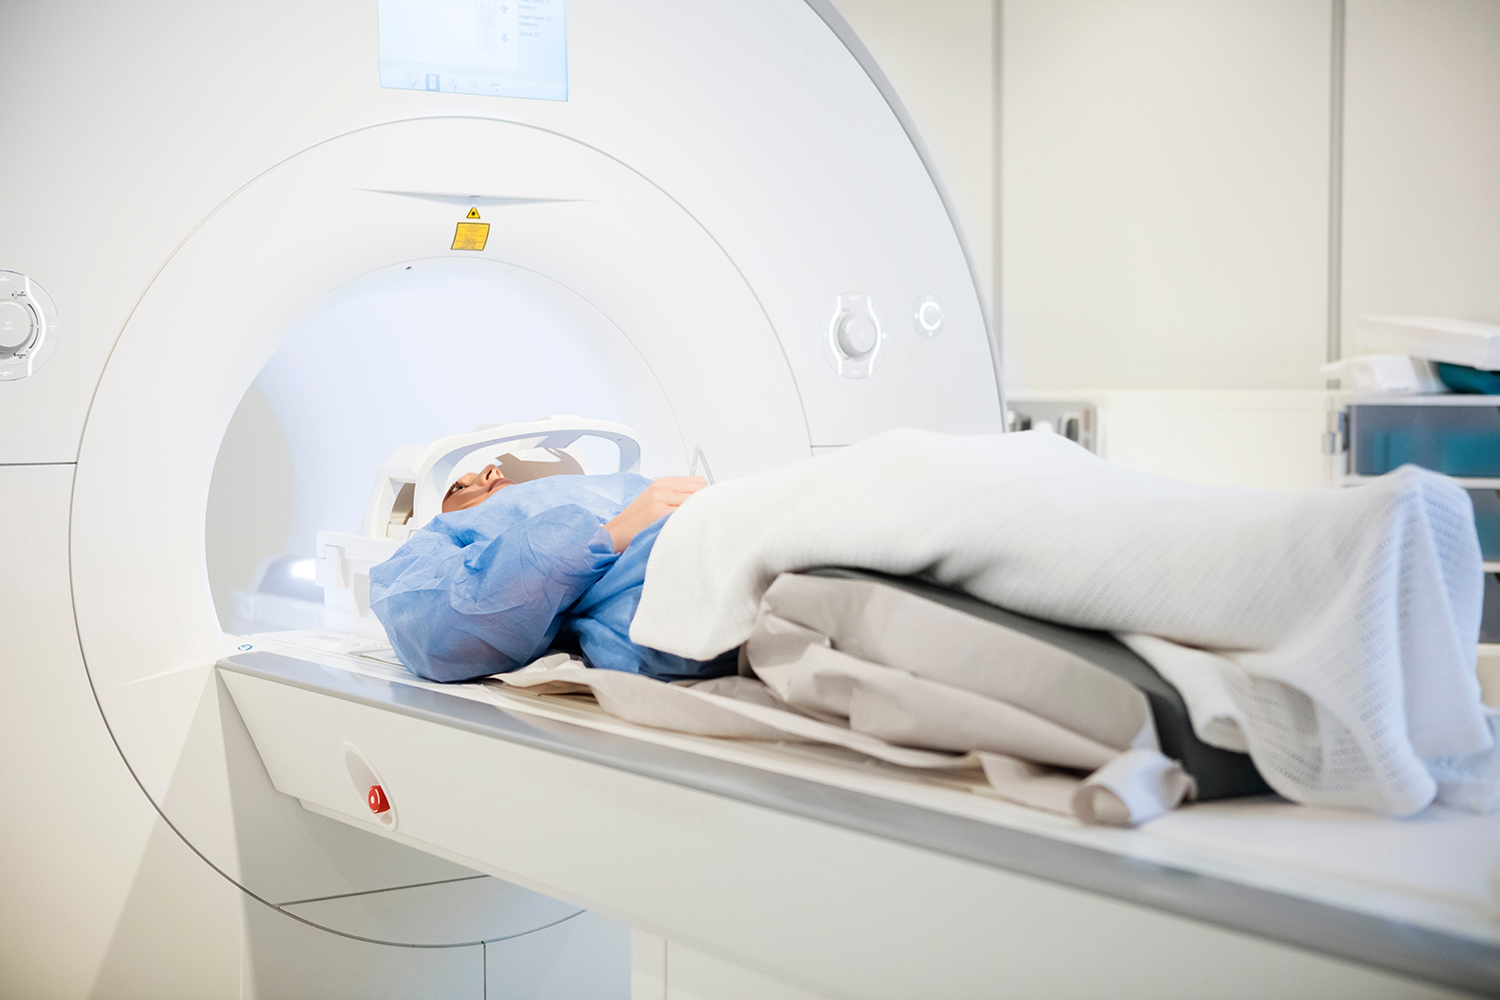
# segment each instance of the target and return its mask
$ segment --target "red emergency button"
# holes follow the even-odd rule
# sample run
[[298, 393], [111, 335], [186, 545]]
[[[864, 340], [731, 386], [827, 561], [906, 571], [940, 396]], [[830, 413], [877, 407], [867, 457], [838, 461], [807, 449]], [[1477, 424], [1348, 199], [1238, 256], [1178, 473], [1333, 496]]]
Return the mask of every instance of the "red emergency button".
[[378, 815], [389, 811], [391, 806], [381, 785], [375, 784], [370, 786], [367, 797], [367, 803], [371, 812]]

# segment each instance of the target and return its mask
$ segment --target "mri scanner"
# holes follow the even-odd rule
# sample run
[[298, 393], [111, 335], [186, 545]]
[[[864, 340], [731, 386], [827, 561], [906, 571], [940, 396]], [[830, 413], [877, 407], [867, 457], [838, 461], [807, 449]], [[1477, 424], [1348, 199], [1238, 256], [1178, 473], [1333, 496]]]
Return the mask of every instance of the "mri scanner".
[[[349, 980], [351, 995], [726, 996], [1417, 995], [1500, 992], [1500, 945], [1483, 880], [1495, 827], [1453, 822], [1425, 841], [1384, 821], [1323, 815], [1312, 864], [1285, 860], [1302, 822], [1279, 813], [1255, 826], [1215, 812], [1165, 834], [1091, 830], [838, 756], [640, 731], [586, 709], [477, 685], [426, 685], [383, 656], [357, 599], [359, 540], [422, 520], [435, 482], [460, 458], [398, 451], [463, 431], [465, 447], [572, 448], [590, 468], [733, 478], [816, 455], [894, 426], [977, 434], [1002, 430], [999, 352], [939, 181], [881, 72], [827, 0], [655, 3], [347, 0], [328, 4], [24, 10], [36, 47], [20, 55], [16, 78], [47, 82], [7, 96], [10, 134], [31, 136], [34, 157], [7, 156], [2, 175], [0, 482], [34, 536], [5, 571], [11, 585], [66, 559], [67, 601], [7, 627], [76, 633], [77, 658], [26, 664], [28, 673], [83, 671], [116, 751], [153, 807], [206, 866], [276, 914], [413, 965], [436, 951], [482, 948], [504, 969]], [[292, 465], [288, 554], [317, 560], [321, 583], [349, 600], [320, 630], [247, 636], [226, 633], [210, 597], [209, 487], [216, 468], [250, 460], [223, 442], [252, 382], [274, 412]], [[482, 50], [479, 69], [420, 63], [423, 11]], [[1474, 860], [1457, 873], [1423, 858], [1433, 850]], [[1349, 842], [1366, 843], [1368, 862], [1347, 862]]]

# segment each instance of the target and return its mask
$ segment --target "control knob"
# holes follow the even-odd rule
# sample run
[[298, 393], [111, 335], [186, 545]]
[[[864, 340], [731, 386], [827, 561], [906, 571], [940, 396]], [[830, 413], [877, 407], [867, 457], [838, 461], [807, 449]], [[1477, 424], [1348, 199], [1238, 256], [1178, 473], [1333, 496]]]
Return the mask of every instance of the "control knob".
[[0, 300], [0, 355], [14, 355], [20, 353], [31, 344], [35, 337], [37, 322], [35, 314], [29, 306], [20, 301], [12, 299]]
[[841, 377], [852, 379], [864, 379], [872, 373], [882, 354], [886, 336], [868, 295], [861, 292], [847, 292], [837, 296], [834, 312], [821, 337], [823, 354], [827, 362]]
[[878, 331], [872, 319], [862, 313], [845, 317], [839, 324], [837, 337], [839, 346], [845, 355], [852, 357], [864, 356], [874, 349], [877, 341]]

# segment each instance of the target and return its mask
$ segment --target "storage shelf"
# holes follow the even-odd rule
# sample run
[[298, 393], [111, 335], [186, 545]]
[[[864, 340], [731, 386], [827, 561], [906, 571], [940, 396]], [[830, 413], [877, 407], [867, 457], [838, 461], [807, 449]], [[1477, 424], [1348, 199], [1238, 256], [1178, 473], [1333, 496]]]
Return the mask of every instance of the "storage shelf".
[[1500, 395], [1469, 394], [1449, 393], [1451, 394], [1335, 396], [1337, 406], [1355, 405], [1406, 406], [1481, 406], [1500, 407]]
[[[1466, 478], [1447, 476], [1454, 483], [1465, 489], [1500, 489], [1500, 477], [1484, 478]], [[1341, 485], [1354, 485], [1376, 481], [1383, 477], [1377, 476], [1346, 474], [1340, 474], [1338, 478]]]

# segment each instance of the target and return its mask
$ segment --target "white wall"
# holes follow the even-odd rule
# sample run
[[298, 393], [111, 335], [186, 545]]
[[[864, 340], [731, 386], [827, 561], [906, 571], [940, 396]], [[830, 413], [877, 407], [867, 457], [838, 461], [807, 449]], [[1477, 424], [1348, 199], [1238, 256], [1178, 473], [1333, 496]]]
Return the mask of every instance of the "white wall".
[[[1345, 354], [1357, 347], [1351, 331], [1360, 315], [1403, 311], [1500, 321], [1500, 4], [1492, 0], [1346, 0], [1342, 133], [1330, 111], [1335, 72], [1333, 0], [1001, 0], [1000, 212], [1001, 304], [1011, 387], [1141, 389], [1314, 388], [1327, 347], [1330, 254], [1342, 260], [1341, 299]], [[1342, 190], [1342, 232], [1330, 242], [1330, 185]], [[1329, 151], [1342, 141], [1342, 173], [1331, 176]]]
[[1004, 0], [1002, 25], [1001, 188], [1002, 313], [1009, 384], [1018, 388], [1316, 388], [1324, 353], [1327, 307], [1330, 67], [1330, 3], [1326, 0]]
[[1500, 323], [1500, 3], [1495, 0], [1349, 0], [1348, 13], [1345, 134], [1343, 313], [1345, 353], [1356, 353], [1358, 316], [1373, 314], [1446, 315]]
[[[1201, 481], [1312, 487], [1328, 481], [1328, 464], [1319, 453], [1326, 426], [1318, 366], [1333, 349], [1357, 353], [1357, 317], [1374, 313], [1421, 313], [1500, 321], [1500, 4], [1492, 0], [1347, 0], [1343, 35], [1336, 0], [997, 0], [1000, 4], [999, 300], [1010, 397], [1079, 395], [1099, 402], [1107, 456], [1114, 460]], [[1333, 111], [1338, 84], [1343, 86], [1342, 121]]]

